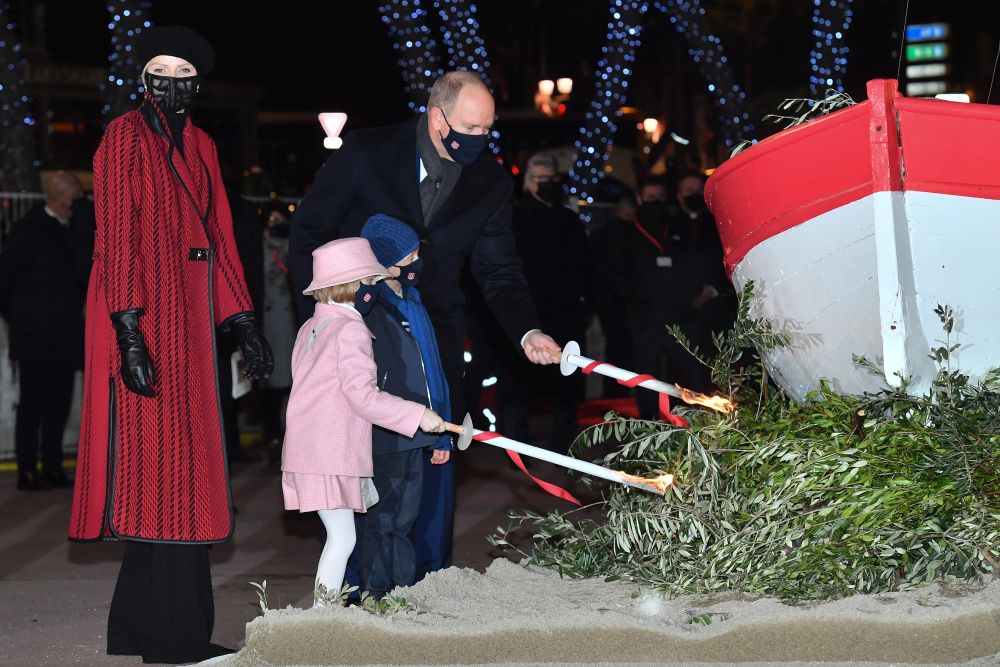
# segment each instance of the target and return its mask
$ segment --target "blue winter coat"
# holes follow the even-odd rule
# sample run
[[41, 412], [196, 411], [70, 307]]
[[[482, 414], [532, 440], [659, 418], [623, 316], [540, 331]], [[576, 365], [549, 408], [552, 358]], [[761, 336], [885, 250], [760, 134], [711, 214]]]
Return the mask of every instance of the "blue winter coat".
[[[396, 311], [392, 306], [379, 300], [365, 317], [365, 322], [374, 336], [373, 345], [377, 374], [377, 382], [379, 389], [404, 399], [430, 406], [431, 402], [419, 347], [411, 334], [404, 328]], [[439, 435], [418, 430], [414, 437], [410, 438], [373, 425], [373, 452], [375, 456], [434, 446], [439, 440]]]

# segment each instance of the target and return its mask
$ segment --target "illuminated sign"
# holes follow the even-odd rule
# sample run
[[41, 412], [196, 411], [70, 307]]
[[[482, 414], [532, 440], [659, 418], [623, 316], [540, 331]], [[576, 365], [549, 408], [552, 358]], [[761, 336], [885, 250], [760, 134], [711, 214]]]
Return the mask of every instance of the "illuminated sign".
[[908, 65], [906, 68], [906, 76], [910, 79], [943, 77], [947, 76], [949, 68], [948, 64], [944, 63], [932, 63], [928, 64]]
[[906, 46], [906, 60], [912, 62], [936, 60], [942, 60], [948, 58], [949, 54], [949, 48], [947, 43], [939, 43], [914, 44]]
[[906, 85], [906, 95], [912, 97], [931, 96], [943, 93], [947, 90], [947, 84], [943, 81], [924, 81], [920, 82], [911, 82]]
[[930, 23], [928, 24], [920, 24], [910, 25], [906, 27], [906, 31], [905, 38], [907, 42], [916, 42], [946, 39], [949, 35], [949, 24], [945, 23]]

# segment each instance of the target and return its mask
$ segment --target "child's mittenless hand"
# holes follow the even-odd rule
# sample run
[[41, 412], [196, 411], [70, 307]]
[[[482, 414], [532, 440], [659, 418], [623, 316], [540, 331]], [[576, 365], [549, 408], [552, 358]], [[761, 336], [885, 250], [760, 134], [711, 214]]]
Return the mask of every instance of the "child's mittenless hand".
[[440, 450], [436, 449], [432, 450], [431, 463], [436, 465], [440, 465], [448, 462], [450, 458], [450, 450]]
[[423, 431], [433, 433], [440, 433], [444, 431], [444, 421], [436, 412], [429, 408], [426, 408], [420, 422], [420, 429]]

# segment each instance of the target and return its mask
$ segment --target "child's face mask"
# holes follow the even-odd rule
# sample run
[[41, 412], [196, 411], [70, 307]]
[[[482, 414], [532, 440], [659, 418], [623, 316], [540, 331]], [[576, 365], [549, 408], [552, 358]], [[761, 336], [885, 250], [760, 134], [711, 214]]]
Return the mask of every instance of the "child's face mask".
[[376, 285], [371, 285], [362, 283], [356, 292], [354, 305], [356, 309], [361, 315], [365, 315], [370, 312], [375, 303], [377, 296]]
[[418, 284], [423, 267], [423, 262], [422, 258], [418, 258], [409, 264], [401, 266], [395, 265], [401, 271], [396, 280], [401, 284], [408, 287], [414, 287]]

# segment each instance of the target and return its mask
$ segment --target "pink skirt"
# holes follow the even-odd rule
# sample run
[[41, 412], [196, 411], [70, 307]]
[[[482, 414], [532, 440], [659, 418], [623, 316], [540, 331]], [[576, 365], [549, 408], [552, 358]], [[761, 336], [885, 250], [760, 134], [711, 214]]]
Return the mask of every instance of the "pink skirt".
[[285, 509], [309, 512], [324, 509], [351, 509], [357, 512], [366, 512], [361, 486], [361, 478], [341, 475], [325, 475], [304, 473], [282, 472], [282, 487]]

